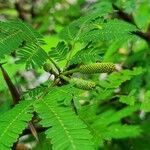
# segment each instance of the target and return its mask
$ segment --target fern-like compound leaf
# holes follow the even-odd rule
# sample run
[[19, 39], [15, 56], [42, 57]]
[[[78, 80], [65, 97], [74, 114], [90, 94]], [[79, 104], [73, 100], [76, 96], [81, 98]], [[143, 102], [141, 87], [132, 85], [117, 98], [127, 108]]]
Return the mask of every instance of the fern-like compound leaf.
[[0, 22], [0, 59], [9, 54], [15, 50], [17, 50], [18, 53], [20, 57], [20, 61], [18, 62], [26, 62], [27, 69], [28, 68], [34, 67], [36, 66], [41, 67], [46, 60], [47, 58], [47, 53], [39, 46], [45, 42], [42, 40], [42, 36], [32, 28], [32, 27], [21, 21], [17, 20], [18, 21], [12, 21]]
[[71, 23], [68, 27], [64, 28], [60, 34], [60, 37], [65, 40], [68, 41], [75, 41], [86, 42], [86, 43], [91, 41], [95, 42], [100, 41], [105, 41], [118, 40], [116, 39], [122, 40], [126, 40], [129, 38], [137, 37], [131, 33], [138, 30], [135, 26], [128, 23], [127, 22], [116, 19], [107, 21], [107, 22], [103, 19], [102, 19], [101, 15], [103, 16], [103, 14], [100, 15], [99, 16], [94, 13], [86, 16], [82, 17], [75, 21]]
[[105, 16], [104, 17], [111, 13], [113, 10], [112, 3], [109, 1], [97, 1], [96, 3], [92, 5], [90, 10], [91, 12], [92, 13], [101, 14], [101, 16]]
[[51, 52], [50, 50], [49, 55], [52, 59], [53, 58], [58, 61], [64, 60], [66, 57], [68, 53], [69, 49], [67, 45], [63, 42], [59, 42], [57, 46], [56, 47], [52, 47]]
[[19, 58], [18, 63], [26, 63], [26, 68], [33, 68], [42, 67], [44, 63], [47, 59], [48, 57], [46, 52], [38, 45], [34, 44], [31, 44], [27, 46], [20, 49], [19, 49], [17, 53], [20, 59]]
[[[39, 115], [42, 120], [41, 123], [44, 127], [48, 127], [49, 128], [46, 132], [47, 138], [50, 138], [53, 146], [53, 150], [84, 150], [82, 149], [90, 150], [94, 150], [91, 140], [92, 137], [87, 129], [86, 125], [80, 120], [72, 110], [72, 109], [68, 107], [64, 107], [61, 105], [59, 105], [58, 101], [62, 101], [60, 100], [63, 99], [63, 90], [58, 92], [62, 94], [57, 97], [57, 95], [56, 97], [58, 90], [54, 90], [56, 91], [51, 91], [45, 98], [40, 100], [35, 106], [35, 110]], [[59, 89], [62, 90], [62, 89], [63, 88]]]
[[[110, 109], [103, 112], [102, 112], [96, 116], [95, 120], [91, 126], [93, 128], [93, 132], [95, 140], [95, 142], [99, 145], [100, 141], [102, 144], [105, 140], [118, 139], [132, 137], [136, 137], [140, 135], [142, 131], [142, 130], [139, 125], [127, 125], [122, 123], [121, 120], [126, 117], [129, 116], [138, 110], [139, 110], [140, 106], [139, 104], [135, 104], [134, 106], [128, 106], [123, 108], [119, 110]], [[85, 113], [87, 113], [86, 111]]]
[[143, 73], [144, 73], [144, 69], [140, 67], [136, 67], [138, 68], [134, 68], [133, 70], [123, 70], [119, 72], [114, 72], [111, 74], [110, 74], [106, 80], [101, 80], [101, 82], [99, 83], [101, 87], [109, 89], [107, 88], [116, 88], [120, 86], [123, 82], [130, 80], [134, 77], [139, 75]]
[[89, 25], [92, 21], [93, 20], [98, 16], [100, 15], [95, 14], [91, 14], [80, 18], [79, 19], [74, 21], [71, 23], [60, 32], [59, 36], [63, 39], [69, 42], [72, 41], [78, 41], [82, 32], [85, 27], [85, 26]]
[[12, 29], [19, 30], [22, 32], [24, 40], [29, 42], [33, 42], [39, 44], [44, 44], [44, 41], [42, 39], [42, 35], [37, 32], [29, 25], [25, 23], [20, 20], [10, 20], [12, 21], [0, 22], [0, 29], [2, 30], [2, 34], [3, 32], [5, 33], [9, 33]]
[[12, 109], [8, 111], [8, 112], [1, 115], [0, 116], [0, 149], [3, 150], [10, 150], [13, 145], [14, 142], [16, 142], [19, 136], [22, 132], [27, 126], [28, 121], [30, 121], [32, 117], [32, 110], [31, 106], [33, 102], [31, 104], [31, 101], [22, 101], [22, 102], [18, 104]]
[[84, 27], [82, 34], [80, 34], [80, 40], [85, 42], [94, 41], [103, 41], [118, 40], [116, 39], [123, 40], [127, 40], [129, 38], [135, 37], [132, 33], [133, 31], [137, 31], [137, 28], [134, 26], [126, 22], [120, 20], [114, 19], [116, 20], [110, 20], [106, 22], [104, 22], [100, 20], [94, 22]]
[[2, 34], [0, 32], [0, 59], [4, 57], [4, 55], [10, 54], [11, 52], [17, 48], [18, 48], [18, 47], [23, 41], [23, 37], [24, 37], [21, 30], [17, 29], [14, 29], [8, 33]]
[[71, 62], [69, 63], [74, 64], [88, 63], [92, 63], [98, 61], [96, 60], [101, 60], [102, 58], [103, 52], [96, 48], [93, 48], [91, 45], [90, 47], [86, 47], [82, 49], [75, 54], [71, 60]]

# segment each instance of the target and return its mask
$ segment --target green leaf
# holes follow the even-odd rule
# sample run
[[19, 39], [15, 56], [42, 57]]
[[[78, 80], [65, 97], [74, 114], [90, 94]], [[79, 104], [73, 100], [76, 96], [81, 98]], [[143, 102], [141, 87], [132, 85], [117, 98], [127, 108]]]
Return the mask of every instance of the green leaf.
[[31, 44], [29, 45], [24, 47], [20, 49], [19, 50], [17, 53], [19, 57], [19, 61], [18, 59], [17, 63], [26, 63], [26, 68], [28, 69], [33, 68], [42, 67], [44, 63], [45, 63], [48, 58], [48, 56], [46, 52], [39, 46], [35, 44]]
[[107, 79], [106, 80], [102, 80], [99, 84], [103, 87], [107, 89], [117, 88], [124, 82], [130, 80], [135, 76], [142, 74], [144, 71], [144, 69], [140, 67], [136, 67], [138, 68], [133, 68], [133, 70], [123, 70], [119, 72], [115, 72], [109, 75]]
[[5, 55], [9, 54], [15, 50], [23, 41], [24, 37], [21, 30], [17, 29], [12, 29], [9, 33], [3, 34], [3, 37], [1, 33], [0, 34], [0, 58], [1, 60], [4, 56]]
[[123, 41], [119, 39], [115, 41], [112, 41], [112, 44], [111, 42], [106, 52], [105, 53], [103, 60], [103, 61], [108, 62], [113, 62], [114, 56], [114, 55], [118, 53], [119, 52], [117, 52], [119, 48], [123, 45], [124, 41]]
[[116, 39], [122, 40], [126, 40], [130, 38], [137, 37], [131, 33], [134, 31], [135, 31], [139, 30], [135, 26], [124, 21], [118, 20], [119, 19], [108, 20], [106, 21], [103, 17], [102, 18], [103, 14], [97, 13], [90, 13], [89, 15], [82, 17], [77, 20], [76, 20], [69, 25], [68, 27], [64, 28], [60, 34], [60, 37], [65, 40], [68, 41], [79, 41], [83, 42], [98, 41], [103, 41], [118, 40]]
[[33, 101], [22, 101], [22, 102], [18, 104], [12, 109], [1, 115], [0, 116], [0, 149], [5, 150], [10, 150], [10, 149], [13, 145], [14, 141], [15, 143], [19, 137], [19, 134], [23, 133], [22, 132], [27, 126], [28, 121], [30, 121], [33, 115], [31, 114], [33, 110], [32, 109], [31, 107], [33, 103]]
[[53, 58], [58, 61], [64, 60], [66, 57], [69, 51], [69, 49], [67, 45], [66, 46], [65, 42], [61, 41], [63, 42], [59, 42], [56, 47], [52, 47], [50, 53], [49, 51], [49, 55], [52, 59]]
[[110, 13], [113, 11], [112, 4], [111, 2], [107, 1], [96, 1], [98, 2], [92, 5], [90, 11], [91, 9], [91, 13], [95, 13], [100, 14], [105, 17]]
[[98, 126], [93, 128], [93, 130], [95, 134], [95, 142], [96, 142], [98, 146], [101, 141], [101, 146], [102, 144], [103, 146], [102, 142], [103, 143], [107, 140], [109, 141], [113, 139], [120, 139], [127, 138], [131, 138], [135, 137], [134, 138], [140, 135], [142, 131], [140, 127], [141, 126], [135, 125], [122, 125], [118, 123], [119, 124], [113, 124], [109, 126]]
[[104, 138], [107, 139], [113, 139], [111, 138], [115, 139], [119, 139], [131, 137], [135, 137], [139, 136], [142, 130], [141, 130], [140, 126], [136, 125], [124, 125], [118, 124], [114, 124], [112, 125], [107, 128], [105, 133], [104, 134]]
[[110, 112], [108, 111], [110, 113], [105, 112], [101, 114], [99, 114], [93, 125], [94, 126], [104, 126], [109, 125], [113, 123], [115, 123], [121, 120], [121, 119], [131, 115], [131, 114], [140, 109], [140, 105], [138, 104], [133, 105], [135, 106], [128, 106], [121, 109], [117, 111], [110, 111]]
[[[39, 46], [45, 42], [42, 40], [42, 36], [32, 28], [32, 27], [21, 21], [17, 20], [18, 21], [12, 21], [0, 22], [0, 31], [1, 29], [0, 38], [0, 59], [9, 54], [15, 50], [17, 50], [19, 51], [17, 51], [20, 57], [20, 61], [17, 62], [26, 62], [27, 64], [26, 63], [27, 68], [35, 67], [41, 67], [46, 60], [47, 58], [47, 53]], [[19, 50], [18, 49], [19, 47]]]
[[130, 95], [124, 96], [126, 95], [121, 95], [119, 101], [126, 104], [130, 105], [134, 105], [136, 100], [135, 94], [136, 90], [134, 89], [128, 94]]
[[[95, 117], [93, 123], [91, 124], [92, 132], [94, 135], [95, 144], [99, 145], [100, 141], [102, 146], [104, 142], [106, 140], [125, 138], [130, 137], [135, 137], [139, 135], [140, 135], [141, 131], [140, 127], [135, 125], [126, 125], [121, 122], [122, 119], [128, 116], [131, 116], [135, 111], [139, 110], [140, 106], [140, 105], [137, 104], [133, 106], [128, 106], [123, 108], [119, 110], [110, 109], [106, 110], [99, 114]], [[132, 134], [133, 132], [133, 136]]]
[[145, 111], [146, 112], [150, 112], [150, 91], [149, 90], [145, 93], [144, 97], [144, 101], [142, 101], [141, 109]]
[[61, 150], [59, 149], [66, 150], [84, 150], [82, 149], [90, 150], [94, 150], [91, 140], [92, 137], [87, 129], [86, 125], [80, 120], [72, 110], [72, 109], [68, 107], [64, 107], [57, 102], [62, 100], [60, 99], [63, 99], [63, 94], [56, 96], [57, 91], [50, 92], [45, 98], [40, 100], [35, 106], [36, 111], [39, 115], [42, 120], [41, 123], [42, 126], [50, 128], [46, 131], [47, 138], [50, 138], [52, 143], [53, 147], [54, 150]]
[[5, 22], [0, 22], [0, 27], [2, 30], [2, 32], [7, 33], [13, 29], [20, 30], [24, 36], [24, 38], [27, 40], [25, 41], [32, 42], [39, 44], [44, 44], [44, 41], [41, 39], [43, 38], [41, 34], [40, 34], [36, 31], [29, 25], [25, 23], [20, 20], [13, 20], [9, 21], [9, 20]]
[[91, 14], [80, 18], [76, 20], [71, 23], [60, 32], [59, 36], [63, 39], [69, 42], [78, 41], [82, 32], [85, 27], [85, 26], [89, 25], [92, 21], [93, 20], [99, 16], [101, 15], [99, 14], [94, 14], [96, 13], [92, 14]]
[[80, 40], [85, 42], [94, 41], [103, 41], [118, 40], [116, 39], [123, 40], [127, 40], [129, 38], [135, 37], [132, 33], [133, 31], [137, 31], [137, 28], [134, 26], [126, 22], [116, 19], [112, 20], [108, 20], [107, 22], [101, 21], [103, 20], [98, 20], [84, 27], [84, 28], [80, 36]]
[[72, 58], [71, 60], [71, 64], [75, 64], [88, 63], [92, 63], [97, 61], [98, 59], [99, 61], [102, 60], [102, 56], [103, 52], [98, 49], [93, 47], [94, 46], [89, 46], [87, 47], [86, 45], [86, 47], [77, 52]]

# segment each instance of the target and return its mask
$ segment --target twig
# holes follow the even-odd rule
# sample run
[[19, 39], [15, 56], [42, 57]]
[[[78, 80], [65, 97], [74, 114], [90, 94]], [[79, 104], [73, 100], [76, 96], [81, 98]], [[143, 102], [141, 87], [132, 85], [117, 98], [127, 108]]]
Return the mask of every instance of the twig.
[[[132, 14], [130, 14], [130, 15], [121, 10], [119, 7], [114, 4], [112, 4], [113, 7], [116, 11], [117, 9], [117, 14], [119, 18], [130, 23], [134, 25], [138, 28], [138, 27], [135, 22]], [[150, 43], [150, 31], [148, 30], [147, 32], [137, 31], [131, 32], [134, 34], [140, 37], [145, 40], [149, 43]]]
[[76, 69], [69, 70], [62, 73], [64, 75], [69, 75], [79, 71], [79, 69], [78, 68], [74, 68]]
[[132, 24], [136, 26], [137, 26], [131, 13], [130, 15], [122, 11], [119, 7], [114, 4], [112, 4], [113, 7], [116, 11], [117, 9], [117, 14], [119, 18], [123, 19], [123, 20]]
[[25, 14], [23, 9], [21, 5], [22, 1], [18, 1], [18, 0], [15, 2], [15, 8], [17, 11], [20, 19], [25, 20], [26, 20]]
[[2, 64], [0, 64], [0, 67], [5, 81], [8, 87], [10, 92], [13, 99], [13, 105], [17, 104], [20, 100], [20, 98], [21, 100], [20, 95], [18, 91], [13, 83], [5, 69], [2, 67]]
[[61, 70], [57, 64], [56, 62], [55, 64], [55, 61], [49, 57], [49, 59], [53, 64], [55, 66], [59, 73], [61, 72]]

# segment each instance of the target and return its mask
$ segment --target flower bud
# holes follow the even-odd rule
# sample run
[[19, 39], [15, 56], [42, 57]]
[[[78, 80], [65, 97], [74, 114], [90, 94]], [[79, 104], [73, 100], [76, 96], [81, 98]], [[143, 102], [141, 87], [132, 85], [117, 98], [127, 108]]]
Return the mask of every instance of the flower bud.
[[46, 63], [43, 65], [43, 69], [47, 72], [51, 72], [52, 68], [50, 63]]
[[75, 85], [75, 87], [85, 90], [91, 90], [95, 88], [96, 87], [95, 83], [91, 81], [87, 81], [82, 79], [77, 78], [73, 78], [70, 80], [70, 84], [71, 83]]
[[116, 71], [116, 67], [115, 64], [111, 63], [92, 63], [94, 64], [85, 65], [81, 65], [79, 68], [79, 72], [84, 74], [88, 74], [101, 73], [109, 73], [115, 71]]

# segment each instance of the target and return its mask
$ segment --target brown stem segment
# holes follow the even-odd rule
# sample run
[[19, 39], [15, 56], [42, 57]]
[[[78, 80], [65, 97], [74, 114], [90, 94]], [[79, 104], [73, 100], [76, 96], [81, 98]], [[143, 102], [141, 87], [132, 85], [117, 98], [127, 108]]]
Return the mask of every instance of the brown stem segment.
[[13, 99], [13, 105], [17, 104], [20, 100], [20, 95], [18, 91], [13, 83], [10, 78], [8, 74], [4, 68], [3, 68], [1, 64], [0, 65], [0, 69], [1, 67], [2, 74], [6, 83], [8, 87], [10, 92]]
[[[20, 94], [13, 83], [5, 69], [3, 67], [1, 63], [0, 66], [0, 67], [5, 81], [8, 87], [10, 92], [13, 99], [13, 105], [16, 105], [21, 99], [21, 95]], [[37, 132], [32, 122], [30, 120], [29, 125], [29, 127], [31, 131], [31, 132], [36, 139], [38, 140]], [[14, 145], [15, 148], [16, 144], [16, 142]]]
[[130, 23], [134, 25], [136, 25], [136, 24], [132, 15], [130, 14], [128, 14], [122, 11], [119, 7], [114, 4], [112, 4], [113, 8], [118, 11], [117, 12], [118, 17], [125, 21]]

